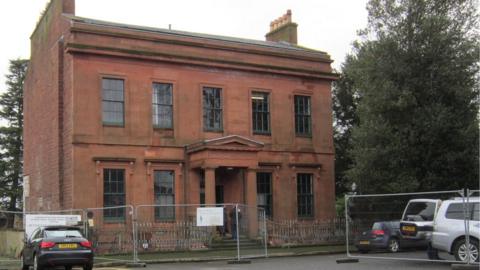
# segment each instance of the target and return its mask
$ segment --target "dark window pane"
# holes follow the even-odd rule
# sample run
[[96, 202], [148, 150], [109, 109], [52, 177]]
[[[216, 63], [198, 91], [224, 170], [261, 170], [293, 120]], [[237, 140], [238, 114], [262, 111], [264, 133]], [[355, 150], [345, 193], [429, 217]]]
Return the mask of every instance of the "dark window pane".
[[311, 100], [309, 96], [294, 96], [295, 119], [295, 130], [297, 135], [306, 136], [311, 136]]
[[115, 79], [103, 78], [102, 81], [102, 114], [103, 124], [124, 125], [124, 81], [120, 79]]
[[[108, 207], [123, 206], [126, 204], [125, 198], [124, 171], [123, 169], [104, 169], [103, 173], [104, 183], [104, 207]], [[123, 221], [125, 218], [125, 208], [121, 207], [123, 208], [104, 209], [104, 216], [105, 220], [110, 221]]]
[[272, 180], [271, 173], [258, 172], [260, 173], [257, 173], [257, 202], [258, 206], [264, 208], [265, 210], [265, 215], [268, 217], [272, 217], [272, 186], [271, 178]]
[[175, 220], [175, 209], [173, 205], [175, 200], [174, 199], [174, 171], [154, 171], [154, 199], [156, 205], [165, 205], [161, 206], [155, 207], [155, 220]]
[[205, 130], [210, 130], [217, 131], [222, 130], [223, 126], [222, 112], [223, 108], [222, 109], [221, 89], [219, 88], [203, 87], [203, 122]]
[[312, 182], [313, 174], [297, 174], [297, 213], [299, 217], [313, 217], [313, 187]]
[[152, 120], [154, 127], [163, 128], [173, 128], [173, 85], [164, 83], [153, 83], [152, 96]]
[[261, 92], [252, 92], [252, 127], [254, 133], [266, 134], [270, 134], [270, 123], [269, 100], [269, 94]]

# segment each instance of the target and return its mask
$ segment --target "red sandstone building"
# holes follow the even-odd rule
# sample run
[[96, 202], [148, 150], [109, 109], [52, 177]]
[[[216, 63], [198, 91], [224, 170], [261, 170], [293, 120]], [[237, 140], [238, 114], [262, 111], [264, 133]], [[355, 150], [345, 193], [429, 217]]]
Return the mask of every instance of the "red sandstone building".
[[[26, 204], [27, 210], [47, 210], [145, 204], [194, 204], [237, 203], [265, 207], [269, 216], [274, 219], [326, 219], [334, 216], [334, 153], [332, 133], [331, 82], [336, 78], [331, 69], [331, 59], [326, 53], [297, 46], [297, 25], [291, 21], [291, 12], [272, 23], [267, 42], [120, 24], [76, 17], [74, 0], [52, 0], [31, 36], [31, 61], [24, 90], [24, 175], [28, 185]], [[125, 219], [124, 211], [105, 211], [104, 218], [113, 221]], [[175, 212], [159, 210], [154, 216], [162, 220], [175, 218]]]

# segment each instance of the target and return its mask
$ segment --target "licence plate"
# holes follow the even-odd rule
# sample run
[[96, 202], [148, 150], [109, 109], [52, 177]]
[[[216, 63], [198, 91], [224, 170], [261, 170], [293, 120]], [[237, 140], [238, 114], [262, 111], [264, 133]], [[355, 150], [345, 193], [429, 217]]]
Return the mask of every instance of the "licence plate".
[[364, 245], [368, 245], [371, 243], [368, 241], [359, 241], [359, 244]]
[[66, 244], [58, 244], [58, 248], [61, 249], [75, 249], [79, 246], [77, 244], [73, 243], [70, 243]]
[[408, 232], [415, 232], [416, 230], [417, 229], [413, 226], [402, 226], [402, 230]]

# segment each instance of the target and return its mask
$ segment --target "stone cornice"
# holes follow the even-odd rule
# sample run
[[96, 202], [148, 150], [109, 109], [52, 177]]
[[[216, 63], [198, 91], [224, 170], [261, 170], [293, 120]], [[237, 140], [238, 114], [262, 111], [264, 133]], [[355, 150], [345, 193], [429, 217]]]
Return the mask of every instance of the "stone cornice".
[[329, 64], [333, 62], [327, 54], [320, 51], [310, 50], [292, 50], [273, 47], [268, 47], [251, 44], [236, 44], [219, 40], [210, 40], [198, 38], [177, 37], [173, 35], [154, 33], [109, 27], [96, 26], [79, 22], [73, 22], [73, 23], [69, 30], [73, 33], [83, 33], [104, 36], [126, 39], [130, 39], [139, 40], [169, 44], [212, 49], [247, 53], [251, 54], [266, 55], [285, 58], [321, 62]]
[[211, 67], [226, 68], [247, 71], [270, 73], [311, 78], [331, 80], [336, 80], [339, 76], [334, 73], [323, 72], [311, 69], [293, 68], [278, 65], [262, 64], [219, 58], [214, 58], [188, 54], [184, 54], [176, 52], [138, 50], [122, 48], [108, 47], [88, 44], [70, 43], [66, 43], [66, 51], [69, 53], [80, 53], [113, 56], [147, 60], [186, 64]]

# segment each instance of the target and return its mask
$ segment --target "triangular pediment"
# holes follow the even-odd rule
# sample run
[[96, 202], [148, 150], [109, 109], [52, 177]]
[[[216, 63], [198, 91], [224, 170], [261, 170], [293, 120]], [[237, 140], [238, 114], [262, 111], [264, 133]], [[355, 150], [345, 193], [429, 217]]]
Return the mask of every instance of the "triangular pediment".
[[199, 151], [205, 149], [224, 149], [241, 151], [244, 150], [253, 150], [258, 149], [257, 151], [264, 147], [264, 143], [248, 138], [238, 135], [230, 135], [228, 136], [211, 139], [209, 139], [189, 145], [187, 148], [189, 152], [195, 151]]

